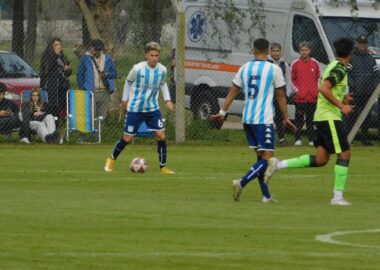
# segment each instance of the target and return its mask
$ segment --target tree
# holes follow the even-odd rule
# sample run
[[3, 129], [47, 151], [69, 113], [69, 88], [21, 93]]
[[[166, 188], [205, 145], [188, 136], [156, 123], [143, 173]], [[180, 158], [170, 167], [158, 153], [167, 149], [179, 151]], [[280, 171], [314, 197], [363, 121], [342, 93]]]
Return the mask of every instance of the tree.
[[38, 0], [29, 0], [28, 17], [27, 31], [26, 35], [25, 48], [25, 57], [26, 61], [30, 63], [33, 61], [35, 53], [36, 42], [37, 24], [37, 4]]
[[19, 55], [20, 57], [24, 57], [24, 50], [23, 52], [24, 44], [24, 28], [23, 24], [24, 18], [24, 9], [23, 0], [13, 0], [13, 17], [12, 38], [12, 51]]

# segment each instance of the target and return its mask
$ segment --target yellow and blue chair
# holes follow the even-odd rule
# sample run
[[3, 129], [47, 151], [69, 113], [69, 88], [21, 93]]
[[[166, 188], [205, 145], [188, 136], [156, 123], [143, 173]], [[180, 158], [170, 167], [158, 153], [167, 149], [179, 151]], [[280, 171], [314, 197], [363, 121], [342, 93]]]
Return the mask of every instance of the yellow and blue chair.
[[78, 131], [82, 133], [98, 133], [98, 143], [102, 142], [101, 141], [101, 124], [102, 116], [97, 122], [97, 126], [95, 126], [94, 107], [94, 96], [91, 91], [73, 90], [69, 90], [67, 93], [67, 131], [66, 136], [69, 141], [69, 136], [71, 131]]

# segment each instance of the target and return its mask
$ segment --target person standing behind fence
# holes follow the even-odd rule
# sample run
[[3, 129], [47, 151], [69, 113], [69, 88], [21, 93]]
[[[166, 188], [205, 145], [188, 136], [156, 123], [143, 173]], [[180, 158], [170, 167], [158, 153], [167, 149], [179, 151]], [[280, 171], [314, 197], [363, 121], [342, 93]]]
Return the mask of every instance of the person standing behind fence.
[[[355, 105], [353, 114], [346, 119], [347, 127], [347, 132], [349, 133], [366, 105], [370, 97], [380, 81], [380, 77], [378, 67], [375, 59], [368, 53], [367, 37], [364, 35], [360, 35], [357, 40], [357, 44], [348, 70], [349, 84], [349, 91], [353, 97], [353, 101]], [[368, 131], [370, 123], [367, 116], [361, 126], [361, 130], [362, 134], [361, 139], [363, 145], [370, 146], [374, 144], [370, 140]]]
[[56, 37], [49, 42], [42, 55], [40, 67], [40, 88], [47, 90], [49, 101], [46, 108], [46, 112], [55, 116], [62, 120], [66, 115], [66, 93], [70, 87], [70, 83], [68, 78], [72, 72], [69, 62], [63, 52], [61, 39]]
[[295, 135], [295, 146], [302, 146], [301, 134], [302, 136], [302, 128], [304, 124], [304, 119], [306, 116], [306, 122], [307, 134], [309, 141], [309, 145], [313, 145], [314, 129], [313, 118], [316, 106], [318, 91], [318, 82], [321, 74], [321, 70], [318, 61], [310, 56], [311, 50], [311, 46], [309, 42], [305, 41], [300, 43], [299, 47], [300, 53], [300, 57], [293, 62], [290, 67], [292, 87], [295, 93], [295, 123], [298, 129]]
[[158, 62], [161, 48], [159, 44], [155, 42], [149, 42], [145, 48], [145, 57], [147, 61], [141, 62], [135, 65], [129, 73], [126, 80], [121, 104], [121, 108], [127, 111], [126, 119], [123, 137], [117, 142], [110, 157], [108, 157], [104, 168], [106, 172], [111, 172], [114, 168], [116, 160], [127, 144], [131, 143], [141, 124], [145, 122], [148, 129], [153, 130], [157, 141], [157, 149], [159, 161], [160, 172], [166, 174], [174, 174], [174, 172], [166, 167], [167, 150], [165, 129], [158, 104], [159, 88], [161, 89], [166, 106], [170, 111], [174, 111], [174, 106], [171, 100], [168, 87], [166, 81], [167, 68]]
[[94, 115], [96, 119], [101, 116], [104, 120], [106, 117], [111, 99], [111, 95], [115, 90], [115, 83], [114, 81], [117, 77], [117, 72], [111, 55], [103, 53], [104, 47], [104, 42], [98, 39], [93, 39], [90, 44], [90, 51], [86, 52], [81, 58], [79, 67], [77, 73], [77, 81], [79, 89], [94, 92], [95, 111]]
[[[272, 43], [270, 46], [270, 54], [268, 57], [268, 61], [279, 66], [281, 68], [283, 75], [285, 79], [286, 87], [286, 96], [290, 96], [292, 90], [289, 85], [290, 81], [290, 71], [289, 66], [286, 62], [281, 55], [281, 45], [278, 43]], [[275, 113], [274, 120], [278, 137], [278, 141], [280, 145], [286, 144], [285, 136], [285, 129], [283, 123], [283, 116], [279, 105], [276, 99], [274, 99], [274, 103]]]

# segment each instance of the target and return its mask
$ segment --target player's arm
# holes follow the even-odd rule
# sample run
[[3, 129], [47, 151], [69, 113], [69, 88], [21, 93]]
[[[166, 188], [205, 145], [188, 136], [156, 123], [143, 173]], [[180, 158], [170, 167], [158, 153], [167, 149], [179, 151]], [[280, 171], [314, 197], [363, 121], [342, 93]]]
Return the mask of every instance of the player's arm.
[[171, 99], [168, 86], [166, 82], [165, 82], [161, 85], [161, 89], [165, 103], [166, 107], [171, 111], [173, 112], [174, 110], [174, 105]]
[[123, 91], [122, 99], [120, 104], [120, 108], [125, 111], [127, 111], [128, 104], [129, 98], [129, 97], [131, 90], [133, 82], [126, 80], [125, 83]]
[[286, 93], [285, 86], [278, 88], [276, 88], [276, 99], [281, 111], [283, 115], [283, 118], [284, 126], [289, 129], [295, 132], [297, 129], [295, 125], [290, 121], [288, 114], [286, 97]]
[[348, 115], [352, 112], [353, 108], [351, 105], [345, 104], [338, 100], [332, 93], [332, 88], [344, 78], [345, 74], [344, 70], [340, 68], [336, 67], [331, 70], [329, 76], [324, 80], [322, 84], [319, 88], [319, 92], [331, 103], [335, 106], [340, 109], [340, 110], [344, 115]]
[[229, 107], [237, 95], [241, 90], [241, 88], [235, 84], [233, 83], [225, 100], [222, 108], [217, 115], [210, 115], [210, 117], [212, 120], [219, 121], [224, 121], [224, 119], [227, 113]]

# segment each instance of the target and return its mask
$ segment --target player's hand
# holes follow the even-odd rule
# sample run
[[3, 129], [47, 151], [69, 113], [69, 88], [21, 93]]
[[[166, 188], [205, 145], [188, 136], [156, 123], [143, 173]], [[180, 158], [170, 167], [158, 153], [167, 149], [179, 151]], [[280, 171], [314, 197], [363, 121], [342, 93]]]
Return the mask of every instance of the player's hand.
[[288, 129], [292, 132], [294, 133], [297, 132], [297, 127], [293, 124], [289, 118], [283, 120], [284, 127]]
[[347, 105], [343, 104], [340, 109], [342, 113], [346, 116], [347, 116], [353, 112], [353, 110], [354, 106], [350, 105]]
[[174, 111], [174, 105], [172, 101], [169, 100], [165, 102], [167, 103], [165, 104], [168, 110], [172, 112]]
[[220, 114], [216, 114], [214, 115], [210, 115], [209, 118], [210, 119], [214, 121], [220, 122], [224, 122], [225, 118], [226, 117]]
[[348, 105], [351, 104], [352, 100], [353, 100], [353, 96], [352, 93], [351, 93], [344, 95], [343, 102], [344, 105]]
[[127, 111], [128, 103], [128, 101], [124, 101], [122, 100], [120, 104], [120, 108], [124, 111]]

